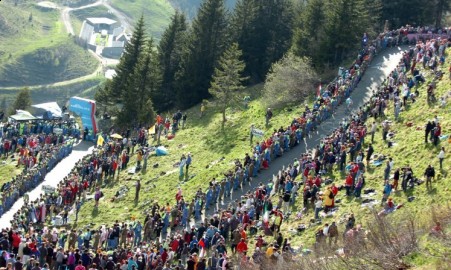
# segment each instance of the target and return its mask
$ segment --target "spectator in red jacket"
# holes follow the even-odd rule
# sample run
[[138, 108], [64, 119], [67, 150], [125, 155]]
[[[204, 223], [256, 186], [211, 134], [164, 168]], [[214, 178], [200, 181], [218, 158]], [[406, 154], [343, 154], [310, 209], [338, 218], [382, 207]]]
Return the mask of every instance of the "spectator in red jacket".
[[351, 190], [353, 186], [353, 178], [351, 174], [348, 174], [345, 181], [346, 195], [349, 196], [351, 195]]
[[238, 243], [237, 248], [238, 253], [243, 253], [247, 252], [247, 250], [248, 248], [246, 243], [244, 239], [245, 238], [241, 238], [241, 241]]

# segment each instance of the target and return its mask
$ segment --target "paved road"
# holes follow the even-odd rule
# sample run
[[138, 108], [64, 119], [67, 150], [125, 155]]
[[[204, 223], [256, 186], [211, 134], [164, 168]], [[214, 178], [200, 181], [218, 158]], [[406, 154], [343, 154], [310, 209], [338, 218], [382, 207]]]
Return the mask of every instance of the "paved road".
[[[65, 26], [67, 33], [75, 35], [72, 23], [70, 17], [70, 12], [75, 10], [79, 10], [102, 5], [109, 9], [111, 13], [115, 15], [119, 20], [122, 26], [125, 26], [127, 32], [132, 31], [132, 26], [131, 19], [126, 15], [122, 12], [114, 8], [104, 0], [100, 0], [93, 3], [75, 8], [66, 7], [64, 8], [57, 6], [56, 4], [51, 6], [51, 8], [60, 9], [61, 11], [61, 18]], [[89, 50], [89, 51], [99, 62], [99, 64], [95, 71], [90, 74], [80, 77], [69, 80], [48, 84], [36, 85], [26, 87], [33, 89], [46, 87], [50, 87], [65, 86], [97, 77], [99, 74], [103, 75], [103, 70], [104, 66], [109, 65], [114, 65], [119, 63], [119, 60], [115, 59], [104, 58]], [[0, 87], [1, 90], [16, 90], [24, 86], [11, 86], [9, 87]], [[46, 6], [45, 4], [40, 6]]]
[[[306, 139], [305, 144], [301, 144], [286, 153], [281, 157], [272, 161], [269, 169], [261, 172], [256, 179], [242, 190], [235, 191], [232, 195], [232, 199], [239, 198], [250, 190], [254, 190], [257, 186], [259, 182], [268, 183], [279, 171], [282, 167], [292, 163], [294, 158], [299, 158], [301, 154], [306, 152], [306, 150], [314, 148], [322, 138], [329, 135], [332, 131], [338, 127], [341, 120], [348, 115], [345, 106], [340, 106], [337, 110], [333, 117], [322, 123], [318, 128], [318, 132], [312, 134], [311, 138]], [[352, 109], [356, 109], [369, 100], [372, 95], [373, 90], [379, 85], [398, 64], [402, 56], [402, 51], [406, 50], [408, 47], [389, 48], [376, 56], [362, 78], [356, 89], [352, 93], [351, 99], [353, 100], [353, 104]], [[211, 216], [214, 212], [214, 208], [206, 212]], [[223, 204], [227, 206], [231, 199], [226, 199]]]
[[100, 0], [93, 3], [86, 5], [74, 8], [67, 7], [63, 9], [62, 8], [61, 16], [67, 31], [69, 33], [72, 35], [75, 35], [73, 27], [70, 18], [70, 12], [76, 10], [80, 10], [97, 6], [102, 5], [109, 9], [110, 12], [116, 16], [119, 20], [122, 26], [124, 26], [129, 32], [132, 29], [130, 21], [131, 21], [129, 17], [122, 12], [114, 8], [104, 0]]
[[[42, 186], [47, 185], [55, 187], [67, 176], [78, 161], [85, 156], [91, 153], [93, 149], [92, 143], [83, 142], [75, 146], [71, 154], [60, 162], [54, 169], [47, 174], [43, 182], [37, 187], [29, 193], [29, 200], [32, 201], [37, 199], [42, 193]], [[23, 199], [24, 198], [20, 198], [13, 206], [10, 210], [0, 217], [0, 229], [2, 229], [10, 226], [13, 216], [24, 204]]]
[[[250, 190], [254, 190], [259, 182], [267, 182], [284, 166], [292, 162], [293, 159], [298, 157], [308, 149], [314, 148], [320, 139], [329, 134], [333, 130], [338, 127], [340, 120], [347, 115], [345, 107], [341, 106], [337, 110], [334, 117], [322, 123], [318, 128], [318, 132], [309, 138], [302, 144], [285, 153], [283, 157], [273, 160], [269, 169], [261, 172], [257, 178], [249, 185], [233, 193], [232, 198], [237, 198]], [[372, 92], [396, 66], [401, 58], [402, 50], [407, 49], [398, 47], [385, 50], [384, 52], [375, 57], [375, 58], [363, 77], [357, 88], [352, 92], [353, 106], [354, 110], [368, 101], [371, 96]], [[92, 152], [93, 147], [89, 147], [88, 143], [82, 143], [74, 148], [73, 152], [56, 166], [46, 177], [43, 183], [29, 193], [30, 201], [38, 198], [41, 193], [41, 185], [50, 185], [56, 187], [59, 182], [69, 173], [79, 159]], [[0, 219], [0, 229], [10, 226], [10, 222], [14, 213], [23, 206], [23, 199], [19, 199], [14, 205], [11, 210], [4, 214]], [[228, 199], [223, 203], [226, 205], [231, 201]], [[206, 214], [213, 214], [213, 208]]]

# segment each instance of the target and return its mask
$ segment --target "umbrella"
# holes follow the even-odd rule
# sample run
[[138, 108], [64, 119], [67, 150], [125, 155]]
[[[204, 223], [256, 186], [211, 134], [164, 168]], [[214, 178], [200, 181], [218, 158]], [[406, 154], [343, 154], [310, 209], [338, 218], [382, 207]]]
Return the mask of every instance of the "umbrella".
[[124, 138], [120, 135], [116, 133], [112, 135], [109, 137], [117, 139], [121, 139]]

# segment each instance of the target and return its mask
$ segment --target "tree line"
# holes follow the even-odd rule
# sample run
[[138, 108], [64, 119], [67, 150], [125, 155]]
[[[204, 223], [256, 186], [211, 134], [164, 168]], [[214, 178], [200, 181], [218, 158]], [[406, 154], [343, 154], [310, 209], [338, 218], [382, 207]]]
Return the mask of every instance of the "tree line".
[[282, 59], [292, 59], [281, 63], [295, 61], [302, 67], [309, 70], [307, 78], [310, 86], [315, 71], [321, 73], [326, 69], [337, 66], [353, 54], [359, 46], [364, 32], [370, 39], [383, 29], [387, 19], [392, 29], [405, 24], [440, 26], [443, 15], [451, 6], [448, 1], [438, 0], [306, 0], [238, 0], [233, 10], [228, 9], [225, 0], [203, 0], [197, 13], [190, 23], [184, 14], [176, 11], [158, 44], [146, 35], [144, 17], [138, 20], [130, 40], [116, 69], [117, 75], [96, 92], [96, 99], [100, 106], [116, 112], [118, 125], [125, 125], [153, 122], [155, 112], [164, 112], [174, 108], [186, 109], [219, 92], [217, 82], [228, 78], [214, 78], [213, 74], [224, 75], [225, 66], [221, 67], [221, 57], [240, 57], [235, 61], [222, 59], [222, 63], [235, 63], [240, 77], [229, 76], [234, 89], [241, 89], [236, 83], [245, 84], [256, 84], [264, 81], [269, 77], [275, 82], [274, 76], [268, 76], [273, 64]]

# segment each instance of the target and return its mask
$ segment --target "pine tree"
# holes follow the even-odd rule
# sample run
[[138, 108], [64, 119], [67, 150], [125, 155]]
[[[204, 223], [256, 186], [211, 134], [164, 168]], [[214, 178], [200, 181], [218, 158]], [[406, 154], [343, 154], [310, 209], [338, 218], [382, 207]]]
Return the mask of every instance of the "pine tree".
[[263, 81], [272, 63], [280, 59], [289, 48], [291, 46], [292, 30], [294, 14], [294, 8], [292, 0], [240, 0], [237, 4], [231, 19], [230, 35], [233, 41], [238, 43], [243, 52], [243, 58], [246, 64], [246, 74], [250, 75], [253, 83]]
[[30, 107], [32, 103], [31, 99], [30, 90], [27, 88], [22, 88], [17, 95], [15, 100], [11, 108], [10, 113], [11, 115], [16, 113], [16, 110], [26, 110]]
[[444, 0], [398, 0], [394, 1], [390, 0], [381, 0], [382, 4], [382, 21], [388, 20], [393, 29], [407, 24], [417, 26], [421, 26], [431, 24], [441, 24], [442, 15], [449, 11], [451, 7], [450, 1]]
[[244, 89], [243, 82], [248, 78], [241, 76], [245, 68], [245, 64], [241, 59], [242, 53], [239, 49], [237, 43], [233, 43], [224, 53], [221, 57], [218, 63], [218, 67], [216, 68], [211, 82], [211, 86], [209, 90], [210, 94], [215, 97], [223, 117], [222, 122], [222, 128], [223, 130], [226, 120], [226, 109], [230, 107], [233, 102], [239, 102], [239, 90]]
[[365, 0], [330, 0], [329, 4], [326, 8], [326, 16], [327, 20], [325, 26], [325, 37], [320, 42], [319, 46], [323, 53], [324, 60], [333, 65], [339, 64], [346, 57], [348, 53], [353, 52], [357, 46], [360, 46], [360, 40], [363, 35], [371, 25], [371, 20], [368, 11], [365, 6]]
[[326, 19], [325, 9], [325, 4], [323, 0], [310, 0], [302, 9], [297, 20], [293, 41], [293, 50], [297, 56], [306, 56], [311, 58], [313, 66], [321, 66], [323, 61], [322, 57], [323, 54], [318, 44], [324, 37], [324, 27]]
[[260, 32], [257, 30], [258, 12], [258, 7], [254, 0], [239, 0], [236, 5], [230, 20], [230, 35], [233, 42], [237, 42], [243, 53], [242, 58], [246, 64], [245, 74], [250, 76], [250, 82], [258, 82], [259, 80], [258, 68], [260, 59], [259, 57], [262, 46], [263, 48], [261, 41], [266, 38], [262, 35], [267, 35], [267, 31]]
[[208, 87], [217, 61], [222, 54], [226, 43], [227, 19], [227, 11], [223, 0], [204, 0], [193, 23], [187, 48], [184, 58], [183, 68], [180, 73], [179, 78], [179, 83], [177, 87], [177, 102], [180, 107], [185, 108], [189, 107], [201, 101], [201, 100], [209, 97]]
[[154, 47], [152, 38], [146, 45], [146, 50], [144, 54], [142, 54], [140, 59], [126, 86], [127, 91], [124, 95], [123, 102], [123, 106], [118, 116], [118, 122], [122, 125], [130, 125], [131, 123], [150, 124], [153, 120], [154, 113], [151, 99], [152, 93], [159, 90], [161, 81], [160, 69], [158, 62], [157, 54]]
[[103, 114], [107, 113], [109, 108], [110, 108], [114, 105], [113, 101], [113, 97], [111, 94], [111, 86], [112, 82], [111, 80], [107, 80], [104, 84], [103, 86], [99, 86], [96, 91], [94, 98], [99, 108], [102, 108], [102, 114]]
[[187, 28], [187, 24], [185, 15], [177, 11], [172, 18], [171, 22], [163, 34], [160, 41], [158, 48], [159, 63], [162, 71], [162, 82], [160, 91], [155, 92], [152, 98], [155, 108], [159, 113], [167, 110], [174, 106], [174, 100], [176, 83], [176, 74], [180, 69], [182, 61], [183, 50], [186, 48]]
[[127, 94], [126, 86], [137, 65], [141, 55], [144, 49], [147, 38], [145, 32], [144, 18], [141, 16], [136, 25], [130, 40], [126, 45], [122, 56], [119, 63], [116, 68], [116, 76], [112, 79], [111, 89], [110, 93], [117, 102], [121, 103]]
[[451, 11], [451, 5], [450, 1], [446, 0], [435, 0], [434, 10], [434, 14], [433, 18], [435, 18], [435, 27], [439, 28], [440, 27], [442, 26], [443, 22], [443, 18], [447, 13]]

